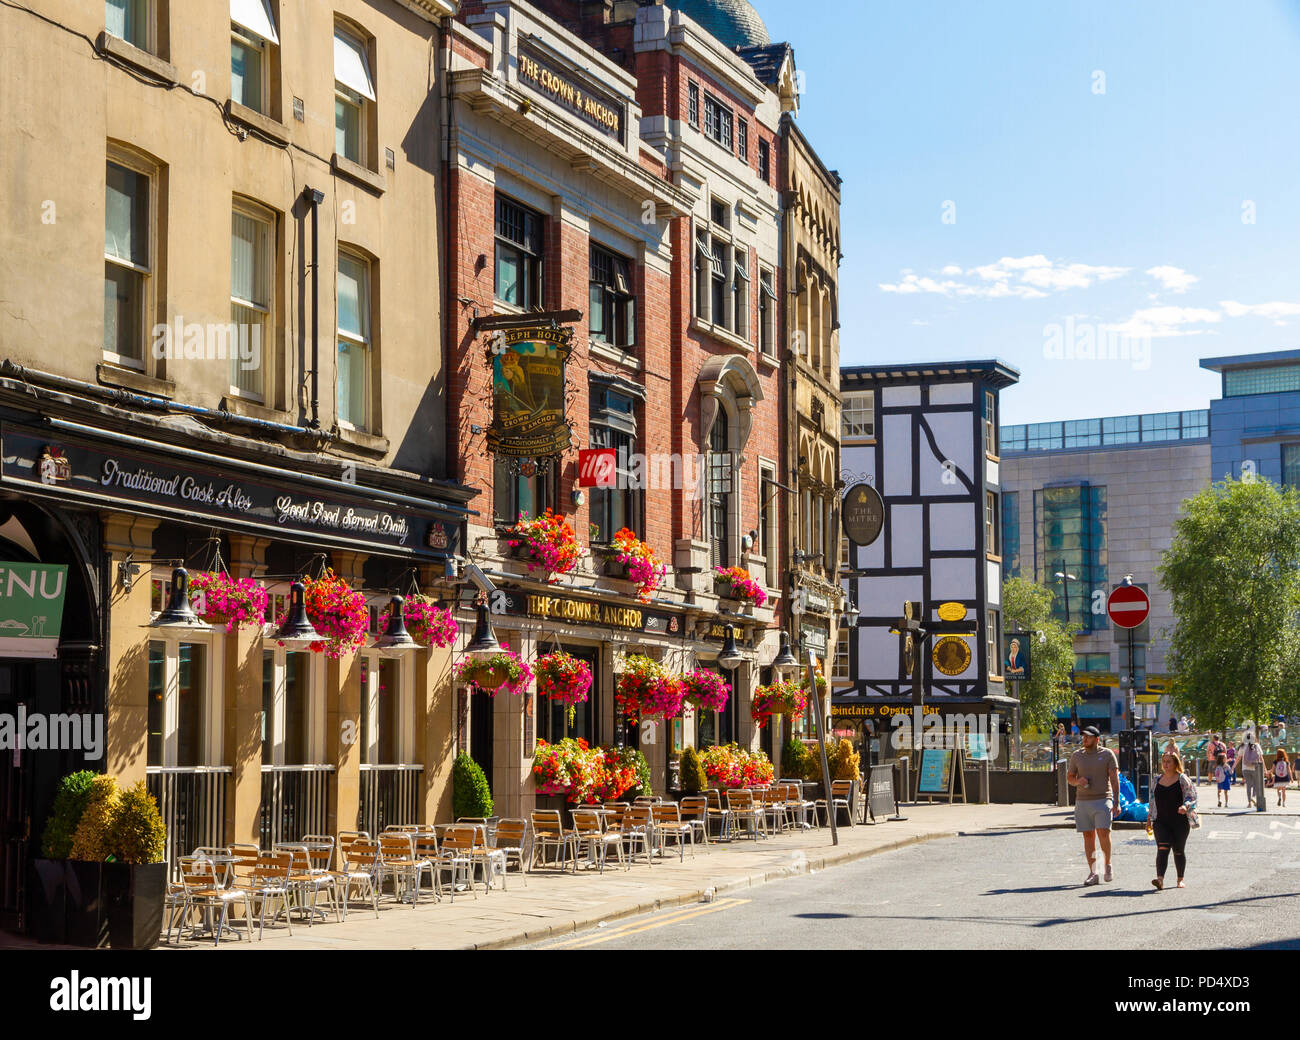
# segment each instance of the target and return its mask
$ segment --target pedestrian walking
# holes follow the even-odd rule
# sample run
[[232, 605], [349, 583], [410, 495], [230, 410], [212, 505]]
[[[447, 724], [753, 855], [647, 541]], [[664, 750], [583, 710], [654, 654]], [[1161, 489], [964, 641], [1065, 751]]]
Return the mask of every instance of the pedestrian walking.
[[1186, 864], [1185, 846], [1192, 827], [1200, 825], [1195, 813], [1197, 798], [1196, 786], [1186, 777], [1181, 756], [1175, 751], [1166, 751], [1162, 757], [1162, 771], [1153, 788], [1147, 825], [1148, 836], [1153, 835], [1157, 843], [1156, 876], [1151, 882], [1157, 890], [1163, 889], [1169, 856], [1172, 850], [1177, 876], [1177, 888], [1186, 888], [1184, 879]]
[[1275, 788], [1277, 792], [1277, 807], [1283, 807], [1286, 803], [1286, 795], [1291, 777], [1291, 764], [1286, 751], [1282, 748], [1278, 748], [1272, 768]]
[[1222, 807], [1227, 807], [1232, 785], [1232, 773], [1228, 766], [1226, 753], [1220, 752], [1217, 757], [1216, 765], [1214, 771], [1214, 776], [1217, 792], [1217, 806]]
[[1264, 762], [1263, 751], [1253, 734], [1247, 733], [1241, 752], [1237, 759], [1244, 777], [1247, 805], [1251, 804], [1259, 793], [1256, 791], [1257, 767]]
[[1089, 873], [1084, 882], [1085, 886], [1097, 885], [1101, 879], [1096, 871], [1095, 850], [1099, 843], [1104, 860], [1104, 880], [1113, 881], [1110, 832], [1114, 807], [1120, 800], [1118, 762], [1114, 752], [1100, 744], [1100, 732], [1095, 726], [1087, 726], [1082, 731], [1082, 747], [1072, 754], [1066, 781], [1076, 788], [1075, 822], [1077, 831], [1082, 834]]
[[1285, 723], [1284, 721], [1278, 721], [1276, 729], [1276, 741], [1278, 745], [1284, 744], [1287, 738], [1287, 733]]
[[1054, 766], [1061, 756], [1061, 750], [1065, 740], [1065, 728], [1064, 723], [1059, 723], [1052, 739], [1052, 756]]
[[1080, 734], [1080, 730], [1076, 721], [1071, 726], [1071, 743], [1074, 743], [1078, 741]]

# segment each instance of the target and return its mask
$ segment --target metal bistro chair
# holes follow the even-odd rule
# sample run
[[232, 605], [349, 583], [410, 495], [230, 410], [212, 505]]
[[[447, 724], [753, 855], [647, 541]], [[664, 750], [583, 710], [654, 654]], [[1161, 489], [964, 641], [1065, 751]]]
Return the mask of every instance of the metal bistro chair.
[[528, 839], [528, 823], [522, 819], [500, 819], [497, 825], [494, 837], [494, 847], [504, 853], [507, 872], [512, 861], [518, 864], [519, 872], [525, 886], [527, 886], [528, 865], [527, 861]]
[[724, 807], [721, 792], [715, 787], [704, 792], [708, 808], [706, 823], [718, 825], [718, 835], [720, 839], [726, 841], [731, 840], [734, 835], [734, 822], [729, 808]]
[[406, 890], [410, 891], [413, 909], [418, 899], [420, 880], [423, 870], [433, 868], [428, 862], [416, 858], [414, 850], [414, 836], [408, 832], [384, 832], [379, 839], [379, 865], [381, 886], [385, 877], [393, 877], [394, 898], [399, 901], [405, 900]]
[[682, 820], [678, 806], [670, 802], [652, 807], [652, 817], [662, 850], [671, 839], [679, 851], [679, 861], [684, 862], [685, 843], [689, 841], [693, 859], [695, 855], [694, 828], [690, 823]]
[[684, 796], [681, 800], [679, 808], [682, 821], [690, 824], [704, 844], [708, 845], [708, 799], [702, 795]]
[[379, 915], [377, 875], [378, 871], [379, 845], [367, 839], [357, 838], [350, 840], [343, 847], [341, 834], [341, 869], [333, 872], [336, 884], [340, 890], [343, 919], [346, 920], [351, 891], [355, 887], [362, 887], [361, 895], [368, 893], [377, 919]]
[[208, 912], [219, 909], [220, 915], [212, 929], [214, 945], [218, 945], [223, 931], [228, 930], [238, 935], [238, 930], [228, 922], [230, 905], [241, 901], [245, 909], [246, 938], [251, 939], [252, 906], [247, 891], [224, 887], [219, 881], [211, 861], [195, 857], [190, 860], [189, 867], [193, 872], [182, 875], [186, 899], [186, 910], [199, 909]]
[[736, 827], [744, 825], [755, 841], [761, 836], [766, 836], [766, 816], [764, 807], [755, 800], [754, 793], [747, 789], [726, 791], [727, 806], [732, 818], [733, 835]]
[[633, 805], [624, 814], [621, 824], [621, 834], [628, 847], [629, 860], [635, 860], [637, 844], [646, 853], [648, 865], [653, 865], [654, 854], [659, 848], [659, 836], [654, 825], [652, 807], [648, 805]]
[[533, 835], [532, 855], [530, 868], [535, 866], [540, 855], [545, 863], [545, 853], [548, 848], [560, 850], [560, 871], [564, 871], [568, 853], [572, 849], [576, 868], [577, 850], [575, 832], [563, 827], [561, 815], [558, 810], [533, 810], [530, 819]]
[[[439, 873], [451, 873], [450, 893], [452, 902], [461, 878], [473, 896], [478, 898], [474, 886], [475, 864], [474, 850], [475, 846], [476, 828], [471, 825], [456, 825], [446, 829], [439, 845], [439, 857], [435, 864], [435, 870]], [[486, 894], [488, 883], [488, 874], [485, 866], [484, 881]]]
[[292, 934], [292, 921], [290, 912], [292, 857], [286, 852], [260, 854], [246, 875], [237, 879], [236, 884], [246, 892], [250, 901], [258, 909], [259, 941], [263, 938], [267, 902], [278, 899], [281, 905], [272, 916], [274, 922], [284, 912], [290, 937]]
[[622, 830], [604, 831], [602, 824], [601, 815], [590, 810], [577, 809], [573, 811], [574, 829], [580, 853], [584, 846], [593, 861], [597, 864], [602, 875], [608, 852], [611, 847], [615, 850], [619, 863], [630, 869], [624, 854]]

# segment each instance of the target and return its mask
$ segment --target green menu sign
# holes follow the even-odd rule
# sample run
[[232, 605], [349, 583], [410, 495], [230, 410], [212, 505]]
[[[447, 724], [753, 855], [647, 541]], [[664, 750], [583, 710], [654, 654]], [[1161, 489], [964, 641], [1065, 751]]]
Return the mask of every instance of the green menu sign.
[[0, 562], [0, 658], [53, 658], [57, 656], [67, 579], [67, 566]]

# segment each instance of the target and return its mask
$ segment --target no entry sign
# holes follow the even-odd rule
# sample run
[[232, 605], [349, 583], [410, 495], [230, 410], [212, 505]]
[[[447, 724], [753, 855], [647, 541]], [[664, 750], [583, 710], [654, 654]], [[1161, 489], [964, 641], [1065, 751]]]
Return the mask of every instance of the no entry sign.
[[1110, 595], [1107, 602], [1107, 613], [1113, 624], [1124, 629], [1135, 629], [1147, 620], [1150, 610], [1150, 602], [1146, 593], [1139, 586], [1118, 586]]

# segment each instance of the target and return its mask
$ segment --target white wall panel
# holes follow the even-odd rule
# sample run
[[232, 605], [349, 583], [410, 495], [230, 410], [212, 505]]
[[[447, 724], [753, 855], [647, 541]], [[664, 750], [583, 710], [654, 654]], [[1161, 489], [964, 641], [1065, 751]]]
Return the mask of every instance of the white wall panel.
[[972, 404], [973, 384], [968, 382], [967, 383], [935, 384], [930, 387], [929, 402], [934, 405]]
[[892, 567], [897, 568], [921, 568], [924, 562], [922, 549], [923, 535], [923, 506], [918, 505], [895, 505], [890, 507], [892, 555]]
[[940, 603], [950, 600], [973, 600], [976, 596], [976, 561], [972, 558], [931, 560], [931, 602]]
[[930, 506], [930, 546], [932, 550], [946, 551], [957, 550], [975, 551], [976, 545], [976, 508], [968, 501], [948, 503], [935, 503]]
[[883, 488], [879, 488], [884, 496], [910, 495], [912, 488], [912, 458], [911, 417], [906, 415], [885, 415], [881, 422], [884, 451], [884, 477]]
[[921, 404], [921, 391], [919, 386], [903, 386], [901, 387], [885, 387], [880, 390], [881, 408], [898, 407], [913, 407]]
[[923, 460], [920, 485], [922, 495], [944, 495], [963, 496], [969, 494], [964, 485], [950, 476], [945, 479], [945, 463], [951, 463], [972, 482], [978, 482], [980, 475], [974, 468], [974, 446], [973, 419], [970, 413], [931, 413], [925, 416], [933, 435], [939, 454], [936, 458], [923, 431], [920, 436], [919, 450]]

